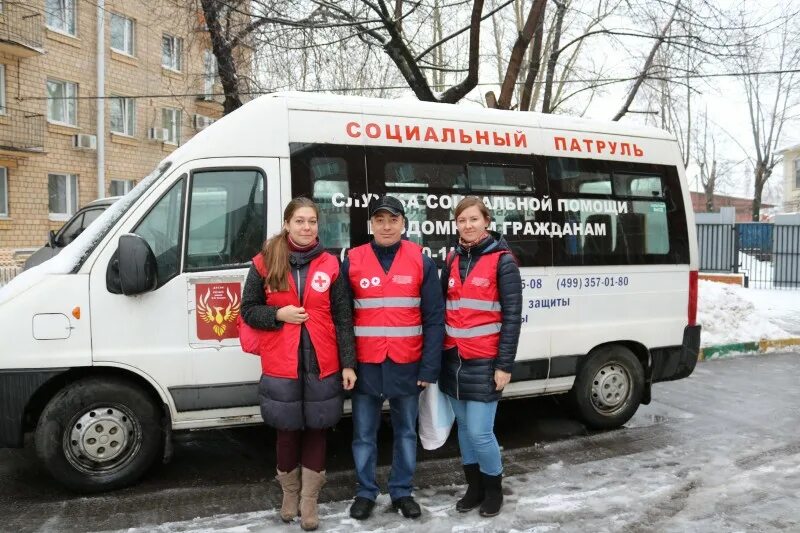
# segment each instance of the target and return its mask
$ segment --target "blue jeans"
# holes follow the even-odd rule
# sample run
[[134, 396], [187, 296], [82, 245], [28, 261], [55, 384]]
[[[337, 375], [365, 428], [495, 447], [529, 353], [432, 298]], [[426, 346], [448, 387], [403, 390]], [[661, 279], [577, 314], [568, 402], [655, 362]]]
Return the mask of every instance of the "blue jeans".
[[482, 473], [493, 476], [500, 475], [503, 470], [499, 446], [493, 430], [496, 411], [498, 402], [487, 402], [458, 400], [448, 396], [452, 406], [458, 427], [458, 439], [463, 464], [478, 464]]
[[[357, 479], [357, 489], [356, 496], [362, 497], [375, 501], [380, 491], [376, 479], [377, 453], [377, 436], [380, 423], [383, 398], [377, 396], [355, 393], [352, 397], [353, 421], [354, 433], [352, 447]], [[390, 496], [392, 500], [411, 495], [413, 488], [413, 477], [416, 465], [417, 436], [416, 427], [418, 412], [418, 395], [409, 395], [389, 399], [393, 436], [393, 454], [392, 465], [388, 483]]]

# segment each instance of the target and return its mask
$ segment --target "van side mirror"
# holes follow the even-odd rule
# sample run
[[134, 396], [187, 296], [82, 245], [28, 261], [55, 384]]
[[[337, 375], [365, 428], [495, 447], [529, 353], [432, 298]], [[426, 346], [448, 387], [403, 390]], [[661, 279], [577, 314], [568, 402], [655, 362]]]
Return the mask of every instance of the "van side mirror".
[[107, 288], [111, 293], [122, 294], [129, 296], [141, 294], [154, 290], [157, 285], [157, 263], [153, 252], [146, 240], [135, 234], [120, 235], [118, 249], [110, 260], [106, 276]]

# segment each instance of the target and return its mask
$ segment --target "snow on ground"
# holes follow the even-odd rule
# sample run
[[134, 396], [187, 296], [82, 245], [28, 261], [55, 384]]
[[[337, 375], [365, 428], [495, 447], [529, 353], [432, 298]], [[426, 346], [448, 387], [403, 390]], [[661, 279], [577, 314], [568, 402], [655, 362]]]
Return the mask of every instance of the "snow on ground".
[[739, 295], [754, 306], [760, 316], [768, 320], [796, 337], [800, 336], [800, 290], [777, 290], [751, 289], [742, 289], [738, 291]]
[[[764, 438], [760, 447], [752, 447], [753, 435], [714, 440], [713, 436], [679, 446], [570, 465], [558, 461], [558, 443], [551, 452], [554, 462], [540, 471], [507, 478], [505, 484], [505, 503], [501, 514], [493, 518], [481, 518], [477, 512], [458, 513], [454, 506], [464, 487], [448, 486], [418, 490], [416, 496], [423, 509], [423, 516], [415, 522], [389, 510], [388, 496], [379, 496], [372, 518], [362, 522], [349, 518], [348, 511], [351, 500], [322, 504], [320, 531], [341, 533], [368, 532], [475, 533], [482, 532], [582, 532], [643, 531], [676, 532], [797, 530], [800, 525], [800, 515], [793, 503], [800, 488], [800, 449]], [[274, 509], [235, 515], [221, 515], [128, 530], [128, 533], [225, 532], [235, 533], [256, 532], [294, 533], [300, 530], [298, 523], [284, 525]]]
[[698, 290], [698, 321], [703, 327], [701, 338], [702, 346], [709, 346], [742, 342], [751, 342], [763, 339], [781, 339], [800, 336], [800, 291], [766, 290], [751, 289], [723, 283], [700, 280]]

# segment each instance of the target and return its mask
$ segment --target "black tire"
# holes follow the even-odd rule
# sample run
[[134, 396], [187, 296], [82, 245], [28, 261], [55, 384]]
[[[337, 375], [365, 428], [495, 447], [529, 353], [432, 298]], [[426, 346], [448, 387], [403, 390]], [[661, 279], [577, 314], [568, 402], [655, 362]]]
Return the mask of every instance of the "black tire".
[[643, 368], [636, 356], [626, 347], [619, 345], [608, 345], [592, 351], [579, 370], [571, 394], [579, 418], [588, 426], [595, 429], [610, 429], [620, 427], [631, 418], [640, 405], [645, 385]]
[[128, 486], [139, 480], [154, 463], [162, 450], [162, 413], [158, 405], [139, 387], [125, 380], [114, 377], [91, 377], [74, 382], [57, 393], [43, 410], [35, 432], [35, 447], [39, 459], [53, 477], [68, 488], [81, 493], [93, 493], [117, 489]]

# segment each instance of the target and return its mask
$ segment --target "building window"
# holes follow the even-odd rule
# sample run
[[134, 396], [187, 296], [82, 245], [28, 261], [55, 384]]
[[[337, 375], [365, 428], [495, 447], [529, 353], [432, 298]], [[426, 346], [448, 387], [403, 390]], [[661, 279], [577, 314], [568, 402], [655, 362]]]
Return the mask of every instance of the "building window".
[[124, 16], [112, 13], [111, 16], [111, 48], [116, 51], [132, 56], [134, 55], [134, 21]]
[[77, 176], [73, 174], [48, 174], [49, 210], [50, 218], [56, 220], [66, 220], [77, 211], [78, 201]]
[[180, 109], [170, 108], [164, 108], [162, 111], [162, 127], [167, 130], [167, 135], [163, 142], [179, 145], [181, 141], [181, 120], [182, 114]]
[[7, 168], [4, 167], [0, 167], [0, 218], [6, 218], [9, 216], [8, 195], [8, 181], [7, 177], [8, 175]]
[[123, 196], [131, 190], [133, 186], [133, 180], [126, 180], [112, 179], [110, 183], [110, 196]]
[[[6, 87], [5, 66], [4, 64], [0, 64], [0, 115], [6, 114]], [[2, 4], [0, 1], [0, 7]]]
[[135, 132], [135, 100], [131, 98], [117, 97], [110, 100], [110, 126], [112, 133], [134, 136]]
[[76, 0], [46, 0], [45, 5], [46, 23], [49, 28], [71, 35], [76, 35]]
[[182, 71], [182, 63], [183, 39], [166, 34], [164, 34], [162, 38], [162, 66], [177, 71]]
[[206, 100], [211, 99], [214, 92], [214, 86], [216, 81], [217, 71], [217, 64], [215, 56], [211, 50], [206, 50], [204, 53], [204, 66], [203, 89]]
[[799, 157], [794, 160], [794, 169], [795, 183], [795, 187], [796, 189], [800, 189], [800, 157]]
[[47, 91], [48, 99], [47, 103], [48, 121], [51, 122], [73, 126], [77, 126], [77, 84], [70, 82], [55, 80], [47, 80]]

